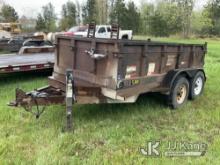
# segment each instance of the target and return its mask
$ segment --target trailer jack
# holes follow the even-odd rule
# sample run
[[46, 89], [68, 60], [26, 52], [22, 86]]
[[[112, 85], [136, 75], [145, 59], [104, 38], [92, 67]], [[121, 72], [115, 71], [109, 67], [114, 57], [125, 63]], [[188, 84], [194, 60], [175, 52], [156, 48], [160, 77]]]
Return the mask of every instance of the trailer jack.
[[[66, 115], [67, 121], [66, 126], [66, 130], [69, 131], [73, 130], [73, 120], [72, 113], [73, 105], [76, 100], [74, 87], [73, 74], [72, 70], [67, 70], [66, 73], [66, 92], [65, 92], [60, 89], [49, 86], [32, 91], [27, 93], [20, 89], [16, 89], [16, 97], [15, 101], [9, 103], [8, 105], [11, 106], [16, 107], [20, 107], [24, 108], [24, 110], [31, 113], [36, 116], [37, 120], [42, 114], [46, 108], [46, 106], [60, 104], [65, 104], [66, 102]], [[34, 111], [34, 108], [36, 108], [36, 111]]]
[[67, 131], [69, 131], [73, 130], [73, 119], [72, 115], [73, 105], [76, 100], [75, 95], [74, 85], [73, 74], [72, 70], [67, 70], [66, 73], [66, 107], [67, 123]]

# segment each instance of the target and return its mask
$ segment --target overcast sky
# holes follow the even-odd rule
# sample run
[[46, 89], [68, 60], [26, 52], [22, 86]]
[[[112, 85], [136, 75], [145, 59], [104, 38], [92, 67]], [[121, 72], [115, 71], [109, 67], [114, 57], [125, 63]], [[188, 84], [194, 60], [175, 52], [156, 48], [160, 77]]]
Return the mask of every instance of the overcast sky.
[[[36, 17], [37, 13], [38, 13], [41, 11], [41, 7], [44, 5], [45, 5], [50, 2], [55, 6], [55, 10], [58, 15], [59, 16], [61, 9], [62, 4], [63, 4], [69, 0], [4, 0], [4, 2], [11, 5], [15, 8], [19, 15], [20, 16], [25, 15], [31, 17]], [[197, 0], [196, 8], [200, 8], [205, 4], [207, 0]], [[141, 2], [151, 2], [155, 0], [133, 0], [137, 6], [140, 6]], [[79, 3], [83, 3], [87, 0], [78, 0]], [[73, 0], [71, 1], [75, 1], [77, 0]], [[124, 1], [128, 1], [130, 0], [126, 0]]]

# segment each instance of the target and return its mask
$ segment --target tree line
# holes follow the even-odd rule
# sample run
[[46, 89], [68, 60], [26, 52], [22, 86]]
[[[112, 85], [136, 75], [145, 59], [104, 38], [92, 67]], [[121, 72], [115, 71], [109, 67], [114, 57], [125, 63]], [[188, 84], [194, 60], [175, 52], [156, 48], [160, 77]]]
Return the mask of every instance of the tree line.
[[[38, 14], [36, 22], [36, 30], [49, 32], [54, 31], [66, 30], [73, 26], [87, 24], [91, 22], [95, 22], [98, 24], [106, 24], [117, 23], [124, 29], [129, 29], [133, 30], [134, 34], [142, 34], [160, 37], [175, 35], [180, 35], [184, 37], [188, 37], [194, 35], [201, 37], [206, 36], [220, 36], [220, 0], [209, 0], [202, 9], [195, 9], [195, 0], [157, 0], [153, 3], [147, 2], [142, 2], [141, 6], [137, 7], [134, 2], [130, 1], [126, 3], [125, 0], [87, 0], [84, 4], [80, 4], [77, 0], [73, 1], [69, 1], [61, 6], [61, 14], [59, 20], [55, 12], [54, 6], [50, 3], [42, 7], [42, 12]], [[10, 10], [13, 14], [17, 20], [17, 15], [15, 11], [11, 9], [6, 9], [3, 7], [1, 13], [9, 18], [6, 13]]]

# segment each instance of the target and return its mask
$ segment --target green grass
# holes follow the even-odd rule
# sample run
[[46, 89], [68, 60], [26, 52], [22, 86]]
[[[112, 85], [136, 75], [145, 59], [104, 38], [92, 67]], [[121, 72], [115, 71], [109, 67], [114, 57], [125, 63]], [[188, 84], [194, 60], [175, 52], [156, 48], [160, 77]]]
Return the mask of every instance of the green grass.
[[[20, 75], [15, 75], [8, 77], [0, 77], [0, 164], [36, 164], [40, 165], [57, 164], [117, 164], [184, 164], [220, 164], [220, 79], [219, 75], [220, 71], [220, 40], [196, 40], [197, 39], [185, 40], [160, 38], [155, 40], [170, 42], [204, 43], [206, 41], [208, 42], [208, 54], [206, 58], [206, 64], [205, 68], [208, 78], [204, 94], [199, 99], [192, 102], [188, 102], [186, 106], [176, 111], [171, 111], [166, 105], [163, 97], [158, 95], [147, 95], [141, 96], [135, 104], [111, 105], [76, 105], [74, 108], [74, 115], [75, 133], [66, 133], [62, 132], [62, 128], [65, 124], [65, 106], [49, 106], [46, 111], [38, 121], [31, 114], [27, 113], [21, 109], [11, 108], [6, 106], [7, 102], [14, 99], [14, 89], [19, 87], [29, 91], [47, 84], [47, 80], [46, 76], [42, 76], [30, 74]], [[208, 150], [205, 156], [196, 158], [189, 157], [185, 158], [170, 158], [164, 157], [156, 158], [146, 157], [140, 154], [139, 148], [146, 146], [147, 141], [152, 140], [160, 140], [164, 143], [168, 141], [178, 141], [203, 142], [208, 144]]]
[[0, 55], [4, 54], [8, 54], [12, 52], [5, 50], [1, 50], [0, 48]]

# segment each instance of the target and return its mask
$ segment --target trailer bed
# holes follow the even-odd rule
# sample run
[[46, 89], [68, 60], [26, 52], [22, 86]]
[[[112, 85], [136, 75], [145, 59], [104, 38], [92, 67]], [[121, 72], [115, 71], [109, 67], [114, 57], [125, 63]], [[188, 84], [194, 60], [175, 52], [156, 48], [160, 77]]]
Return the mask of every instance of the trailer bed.
[[33, 54], [21, 54], [23, 55], [17, 54], [10, 54], [0, 55], [0, 74], [4, 73], [19, 72], [32, 71], [37, 70], [52, 69], [54, 64], [54, 53], [37, 53]]

